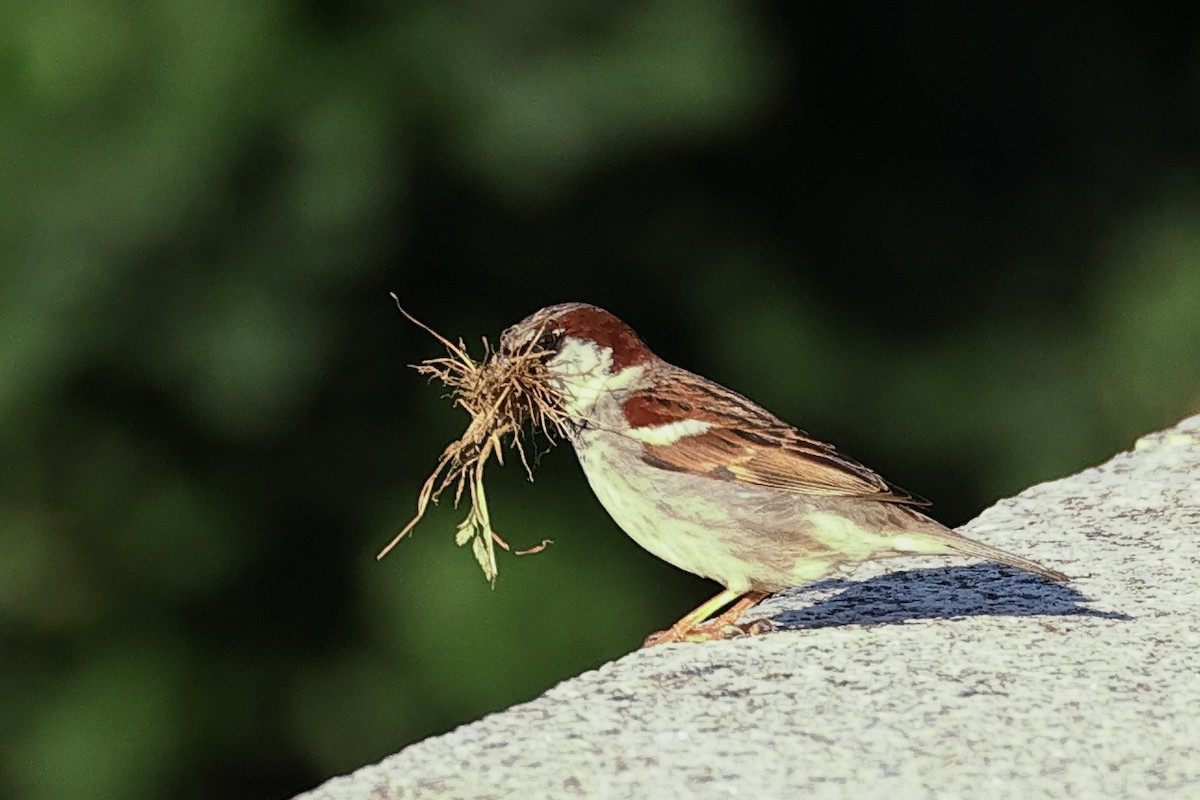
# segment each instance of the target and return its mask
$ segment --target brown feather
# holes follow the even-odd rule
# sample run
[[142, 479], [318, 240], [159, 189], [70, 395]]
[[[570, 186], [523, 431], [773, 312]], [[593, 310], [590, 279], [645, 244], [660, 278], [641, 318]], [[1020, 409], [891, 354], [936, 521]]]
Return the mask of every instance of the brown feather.
[[[682, 380], [635, 392], [623, 403], [626, 416], [633, 428], [658, 427], [691, 419], [706, 421], [713, 426], [703, 433], [684, 436], [668, 445], [644, 444], [643, 461], [661, 469], [705, 475], [718, 479], [813, 495], [854, 497], [922, 507], [930, 503], [898, 487], [829, 444], [813, 438], [730, 390], [720, 394], [704, 382], [687, 379], [691, 373], [683, 373]], [[731, 402], [737, 407], [727, 412], [717, 410]]]

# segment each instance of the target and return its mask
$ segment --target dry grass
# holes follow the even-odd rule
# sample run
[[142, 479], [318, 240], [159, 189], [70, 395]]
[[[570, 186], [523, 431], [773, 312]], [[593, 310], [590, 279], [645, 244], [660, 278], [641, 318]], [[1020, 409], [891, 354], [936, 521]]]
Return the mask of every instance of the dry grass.
[[[460, 547], [470, 541], [474, 555], [487, 580], [494, 582], [497, 572], [494, 544], [511, 551], [509, 545], [493, 530], [483, 484], [484, 469], [492, 457], [502, 465], [505, 436], [509, 447], [515, 450], [532, 481], [532, 470], [522, 439], [525, 434], [542, 431], [552, 443], [562, 437], [567, 418], [551, 385], [543, 356], [534, 350], [535, 335], [521, 352], [503, 355], [493, 352], [487, 338], [483, 339], [484, 357], [478, 362], [471, 358], [462, 339], [453, 343], [408, 313], [392, 293], [398, 309], [406, 318], [436, 338], [446, 348], [448, 355], [410, 365], [422, 374], [436, 378], [450, 388], [449, 397], [470, 414], [470, 423], [461, 437], [447, 446], [419, 493], [415, 516], [376, 557], [382, 559], [422, 518], [430, 502], [436, 503], [441, 493], [453, 485], [456, 508], [466, 491], [470, 497], [470, 512], [458, 527], [455, 539]], [[551, 542], [547, 540], [518, 554], [538, 552]]]

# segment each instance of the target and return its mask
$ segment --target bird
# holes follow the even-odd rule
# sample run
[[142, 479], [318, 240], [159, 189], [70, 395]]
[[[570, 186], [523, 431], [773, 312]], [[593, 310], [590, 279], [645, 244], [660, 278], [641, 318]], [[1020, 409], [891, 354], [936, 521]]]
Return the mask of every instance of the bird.
[[983, 558], [1059, 582], [1069, 581], [1063, 573], [956, 533], [921, 511], [929, 502], [902, 489], [833, 446], [811, 436], [729, 388], [666, 361], [654, 354], [631, 327], [608, 311], [588, 303], [570, 302], [544, 307], [503, 331], [496, 357], [532, 351], [544, 362], [546, 379], [567, 422], [565, 432], [594, 494], [618, 526], [645, 550], [676, 567], [720, 584], [724, 589], [665, 630], [647, 636], [644, 645], [716, 640], [771, 631], [769, 619], [738, 624], [744, 613], [773, 593], [811, 583], [855, 563], [900, 556], [949, 555]]

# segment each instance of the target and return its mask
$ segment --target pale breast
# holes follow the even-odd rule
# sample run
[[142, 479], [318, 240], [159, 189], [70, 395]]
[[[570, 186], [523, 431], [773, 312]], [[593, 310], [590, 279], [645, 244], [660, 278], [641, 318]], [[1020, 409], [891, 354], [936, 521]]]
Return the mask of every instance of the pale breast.
[[[587, 430], [588, 446], [580, 451], [580, 462], [594, 493], [617, 524], [641, 547], [678, 568], [716, 581], [736, 591], [746, 591], [769, 583], [779, 588], [797, 583], [790, 576], [780, 581], [779, 576], [764, 574], [778, 571], [764, 564], [759, 549], [748, 545], [751, 540], [764, 541], [761, 532], [748, 528], [728, 512], [727, 503], [735, 499], [704, 493], [688, 483], [700, 480], [691, 476], [668, 473], [640, 462], [640, 444], [616, 435]], [[707, 479], [705, 489], [728, 489]], [[823, 565], [816, 571], [824, 575]]]
[[577, 449], [583, 469], [597, 498], [620, 527], [644, 549], [679, 568], [716, 581], [735, 591], [760, 590], [775, 591], [821, 579], [842, 565], [900, 554], [896, 546], [911, 522], [887, 504], [848, 498], [810, 496], [659, 469], [641, 462], [641, 444], [616, 434], [594, 429], [580, 432], [587, 445]]

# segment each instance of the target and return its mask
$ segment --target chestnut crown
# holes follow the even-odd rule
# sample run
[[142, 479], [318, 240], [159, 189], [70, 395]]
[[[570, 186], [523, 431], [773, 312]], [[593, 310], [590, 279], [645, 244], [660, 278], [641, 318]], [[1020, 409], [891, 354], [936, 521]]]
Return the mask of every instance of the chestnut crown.
[[551, 353], [558, 353], [567, 339], [592, 342], [599, 347], [610, 350], [612, 369], [616, 371], [647, 362], [654, 357], [638, 335], [626, 324], [608, 311], [589, 304], [573, 302], [557, 304], [540, 309], [504, 331], [500, 340], [500, 353], [512, 353], [532, 344], [536, 349]]

